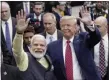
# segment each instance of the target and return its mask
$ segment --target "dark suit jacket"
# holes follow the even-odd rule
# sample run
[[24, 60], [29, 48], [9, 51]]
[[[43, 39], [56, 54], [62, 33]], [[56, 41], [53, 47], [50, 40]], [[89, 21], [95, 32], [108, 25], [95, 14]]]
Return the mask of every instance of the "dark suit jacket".
[[[17, 4], [15, 10], [16, 10], [15, 13], [16, 13], [15, 16], [16, 18], [16, 15], [18, 12], [19, 11], [22, 9], [24, 9], [23, 6], [23, 2], [19, 2], [21, 3]], [[30, 13], [34, 12], [33, 11], [33, 2], [30, 2]]]
[[23, 42], [23, 47], [24, 51], [30, 53], [30, 52], [26, 44], [24, 43]]
[[[40, 33], [44, 31], [43, 21], [42, 17], [43, 19], [43, 14], [45, 13], [41, 13], [41, 20], [40, 22], [37, 18], [35, 23], [34, 21], [33, 24], [30, 25], [34, 25], [33, 26], [35, 30], [36, 35], [38, 33]], [[27, 18], [30, 18], [30, 22], [32, 18], [33, 20], [34, 18], [34, 13], [30, 13], [27, 17]], [[36, 24], [37, 23], [39, 24]]]
[[108, 62], [107, 73], [104, 80], [109, 80], [109, 54], [108, 56]]
[[[59, 39], [63, 37], [63, 35], [61, 31], [59, 30], [57, 30], [57, 39]], [[45, 31], [42, 33], [40, 34], [43, 35], [46, 39], [46, 33]]]
[[20, 74], [20, 72], [18, 68], [10, 65], [5, 64], [1, 64], [1, 80], [22, 80]]
[[57, 80], [53, 73], [53, 66], [49, 57], [48, 56], [44, 56], [47, 61], [49, 66], [48, 69], [47, 69], [40, 64], [36, 59], [36, 58], [31, 55], [31, 53], [27, 53], [29, 58], [29, 64], [27, 70], [21, 73], [21, 74], [23, 78], [23, 80]]
[[[1, 27], [1, 47], [3, 54], [3, 56], [6, 61], [4, 61], [4, 62], [14, 65], [16, 65], [15, 60], [13, 56], [14, 55], [10, 55], [13, 53], [9, 54], [11, 53], [8, 51], [5, 39], [2, 29]], [[15, 27], [16, 25], [16, 19], [12, 17], [12, 28], [13, 26], [12, 30], [13, 28], [12, 32], [13, 30], [12, 35], [12, 39], [13, 41], [16, 31]], [[10, 58], [7, 59], [7, 57], [11, 57], [11, 64], [10, 62]]]
[[[73, 43], [72, 44], [74, 47], [75, 52], [78, 62], [80, 66], [83, 77], [84, 78], [86, 79], [84, 80], [101, 80], [100, 77], [100, 76], [95, 65], [92, 55], [91, 51], [90, 51], [93, 46], [94, 48], [94, 44], [95, 45], [100, 41], [101, 37], [99, 32], [97, 28], [94, 32], [85, 33], [81, 33], [74, 37]], [[47, 52], [50, 57], [51, 57], [54, 67], [54, 72], [58, 80], [66, 80], [65, 68], [63, 56], [63, 41], [61, 38], [60, 40], [53, 42], [52, 43], [48, 45], [48, 49]]]
[[109, 80], [109, 57], [108, 60], [108, 67], [107, 72], [107, 76], [106, 80]]
[[[106, 80], [108, 76], [109, 71], [108, 71], [109, 69], [109, 65], [108, 66], [106, 69], [107, 73], [106, 71], [106, 75], [102, 78], [102, 80]], [[91, 49], [93, 58], [94, 60], [94, 48]], [[108, 54], [108, 60], [109, 58], [109, 56]], [[108, 65], [109, 64], [109, 60], [108, 61]], [[109, 54], [109, 50], [108, 53]]]
[[9, 4], [11, 11], [11, 15], [12, 17], [16, 17], [16, 11], [15, 13], [16, 9], [16, 5], [20, 4], [22, 2], [20, 1], [5, 1]]
[[1, 41], [1, 52], [3, 56], [3, 63], [10, 65], [12, 65], [13, 58], [12, 55], [9, 54], [11, 54], [2, 40]]

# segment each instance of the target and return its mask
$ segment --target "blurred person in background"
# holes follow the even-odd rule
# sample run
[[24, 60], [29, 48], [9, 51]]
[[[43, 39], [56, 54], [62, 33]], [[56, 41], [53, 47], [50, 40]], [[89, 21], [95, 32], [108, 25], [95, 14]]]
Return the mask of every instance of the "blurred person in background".
[[14, 14], [16, 18], [16, 15], [18, 12], [19, 11], [22, 9], [23, 10], [27, 13], [25, 14], [28, 15], [33, 12], [33, 2], [31, 1], [23, 1], [17, 4], [15, 9], [16, 11], [16, 13]]
[[25, 52], [29, 52], [30, 54], [30, 48], [31, 48], [30, 44], [31, 42], [31, 38], [34, 36], [35, 32], [34, 27], [30, 25], [29, 24], [27, 28], [24, 32], [23, 37], [24, 42], [23, 40], [23, 48]]
[[[11, 17], [10, 7], [8, 3], [6, 2], [1, 2], [1, 23], [2, 21], [1, 28], [1, 37], [3, 38], [1, 38], [3, 46], [2, 44], [1, 47], [6, 46], [8, 51], [9, 51], [10, 54], [7, 54], [12, 57], [12, 61], [8, 61], [12, 63], [9, 64], [16, 65], [13, 55], [12, 48], [12, 42], [15, 35], [16, 30], [15, 27], [16, 23], [16, 19], [13, 17]], [[3, 58], [5, 55], [5, 53], [3, 53]]]
[[45, 30], [45, 31], [41, 33], [46, 39], [47, 44], [48, 44], [53, 41], [55, 41], [61, 38], [62, 38], [63, 35], [61, 31], [57, 29], [57, 24], [56, 26], [57, 21], [56, 23], [56, 18], [54, 14], [52, 13], [45, 13], [43, 16], [43, 23]]
[[44, 31], [44, 28], [42, 24], [42, 19], [44, 12], [43, 14], [44, 8], [44, 3], [42, 2], [34, 2], [33, 9], [33, 13], [31, 13], [26, 17], [28, 18], [32, 18], [30, 20], [31, 22], [34, 21], [34, 24], [32, 26], [34, 27], [35, 31], [35, 33], [40, 33]]

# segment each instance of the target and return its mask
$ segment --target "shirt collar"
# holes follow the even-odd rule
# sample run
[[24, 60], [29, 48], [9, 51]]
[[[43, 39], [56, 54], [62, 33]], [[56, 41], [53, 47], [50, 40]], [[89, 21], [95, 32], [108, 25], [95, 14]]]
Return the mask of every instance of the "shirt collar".
[[101, 38], [104, 40], [108, 40], [108, 33]]
[[46, 32], [47, 36], [50, 37], [50, 36], [55, 37], [55, 36], [57, 33], [57, 28], [54, 33], [53, 34], [53, 35], [50, 34]]
[[[64, 36], [63, 38], [63, 44], [66, 45], [66, 42], [67, 40]], [[73, 35], [71, 39], [70, 38], [71, 43], [73, 43], [74, 37]]]
[[[4, 23], [7, 22], [9, 25], [12, 20], [11, 21], [11, 17], [9, 17], [9, 19], [7, 21], [3, 21], [2, 19], [2, 24], [6, 24]], [[3, 25], [2, 27], [4, 27]]]
[[10, 18], [6, 21], [4, 21], [2, 20], [3, 23], [7, 22], [10, 23], [11, 19], [11, 17], [8, 17]]

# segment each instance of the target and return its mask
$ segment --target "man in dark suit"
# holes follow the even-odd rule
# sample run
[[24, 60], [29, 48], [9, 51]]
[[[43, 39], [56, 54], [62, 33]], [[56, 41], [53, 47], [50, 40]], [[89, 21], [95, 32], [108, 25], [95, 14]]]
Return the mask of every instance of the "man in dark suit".
[[33, 12], [33, 2], [27, 1], [23, 1], [18, 4], [16, 6], [15, 10], [16, 10], [14, 15], [15, 15], [16, 18], [16, 15], [18, 12], [19, 11], [22, 9], [26, 12], [26, 16], [27, 15]]
[[[104, 80], [109, 80], [109, 54], [108, 55], [108, 63], [107, 72], [106, 79]], [[108, 36], [109, 38], [109, 14], [108, 14], [107, 18], [108, 22]], [[109, 8], [108, 11], [109, 12]], [[109, 49], [108, 52], [109, 53]], [[108, 40], [109, 40], [109, 39], [108, 39]]]
[[[32, 20], [30, 20], [31, 23], [33, 23], [34, 29], [35, 29], [35, 33], [40, 33], [44, 31], [44, 28], [42, 24], [42, 18], [44, 13], [43, 12], [44, 11], [44, 8], [43, 8], [44, 7], [44, 3], [43, 2], [34, 2], [34, 5], [33, 5], [33, 12], [28, 15], [27, 18], [31, 18]], [[33, 21], [35, 22], [33, 23]], [[35, 21], [34, 20], [35, 20]]]
[[[3, 45], [6, 45], [7, 49], [9, 50], [10, 54], [9, 55], [13, 57], [13, 52], [12, 52], [12, 42], [15, 35], [16, 29], [15, 29], [15, 25], [16, 25], [16, 19], [12, 17], [11, 18], [10, 7], [9, 7], [8, 3], [4, 2], [1, 3], [1, 7], [2, 9], [1, 9], [1, 22], [3, 23], [1, 24], [1, 36], [2, 38], [1, 39], [2, 39], [2, 43]], [[14, 60], [12, 60], [13, 65], [15, 65], [15, 61]], [[3, 55], [5, 55], [5, 53]], [[13, 59], [14, 59], [14, 58]]]
[[20, 78], [20, 74], [18, 68], [14, 66], [6, 64], [2, 63], [4, 64], [1, 64], [1, 80], [23, 80]]
[[[66, 16], [62, 17], [60, 21], [61, 31], [62, 31], [64, 36], [63, 38], [49, 44], [48, 47], [47, 52], [51, 58], [54, 66], [54, 72], [58, 80], [101, 80], [100, 75], [96, 67], [92, 56], [91, 49], [92, 48], [100, 41], [101, 37], [99, 32], [97, 28], [93, 26], [89, 26], [93, 23], [88, 23], [92, 21], [90, 21], [89, 17], [90, 16], [85, 15], [82, 19], [79, 20], [86, 22], [84, 23], [87, 24], [88, 30], [90, 32], [82, 33], [81, 33], [75, 36], [77, 23], [76, 18], [70, 16]], [[89, 15], [89, 14], [85, 8], [84, 12], [83, 10], [82, 10], [86, 15], [85, 11]]]
[[[102, 79], [102, 80], [106, 80], [105, 79], [107, 75], [107, 69], [109, 66], [108, 61], [108, 57], [109, 53], [108, 50], [109, 48], [107, 44], [108, 42], [108, 31], [107, 30], [108, 26], [107, 19], [105, 17], [101, 16], [97, 17], [99, 18], [96, 18], [94, 22], [95, 22], [95, 24], [98, 28], [100, 32], [102, 38], [100, 42], [96, 45], [94, 47], [94, 59], [95, 63], [98, 68], [98, 69], [100, 72]], [[103, 44], [103, 48], [102, 46]], [[105, 67], [102, 67], [103, 66]]]
[[41, 33], [46, 39], [48, 45], [51, 41], [55, 41], [63, 37], [62, 32], [56, 28], [56, 18], [54, 14], [50, 13], [45, 13], [43, 16], [43, 23], [45, 30], [43, 33]]
[[30, 52], [30, 49], [31, 45], [30, 47], [31, 39], [34, 35], [35, 33], [34, 27], [30, 25], [28, 25], [27, 29], [24, 31], [23, 38], [24, 39], [23, 44], [23, 48], [25, 52]]
[[[8, 61], [10, 60], [11, 61], [10, 59], [12, 59], [8, 56], [9, 52], [4, 44], [4, 47], [3, 48], [0, 46], [2, 49], [0, 49], [0, 62], [1, 62], [0, 68], [1, 68], [1, 75], [0, 76], [1, 77], [1, 80], [23, 80], [21, 78], [19, 69], [17, 67], [10, 65], [11, 62], [9, 63], [9, 62], [6, 62], [7, 60], [6, 59], [8, 59]], [[3, 58], [4, 55], [3, 54], [5, 53], [5, 57]], [[1, 45], [2, 45], [2, 42], [1, 42]], [[5, 58], [5, 59], [4, 58]], [[5, 61], [4, 61], [5, 60]]]

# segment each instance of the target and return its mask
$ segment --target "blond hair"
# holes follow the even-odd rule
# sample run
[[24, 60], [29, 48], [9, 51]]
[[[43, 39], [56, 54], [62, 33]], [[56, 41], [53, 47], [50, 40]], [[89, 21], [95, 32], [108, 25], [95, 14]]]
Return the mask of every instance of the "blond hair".
[[72, 16], [63, 16], [60, 20], [61, 23], [63, 20], [72, 20], [72, 24], [73, 22], [76, 23], [77, 23], [77, 21], [76, 17]]

